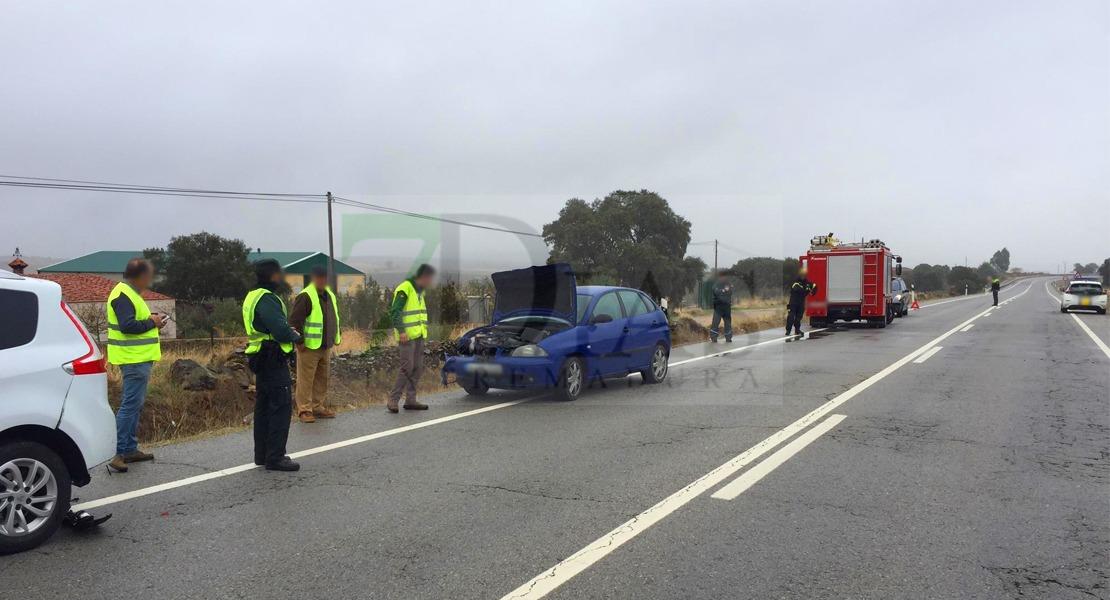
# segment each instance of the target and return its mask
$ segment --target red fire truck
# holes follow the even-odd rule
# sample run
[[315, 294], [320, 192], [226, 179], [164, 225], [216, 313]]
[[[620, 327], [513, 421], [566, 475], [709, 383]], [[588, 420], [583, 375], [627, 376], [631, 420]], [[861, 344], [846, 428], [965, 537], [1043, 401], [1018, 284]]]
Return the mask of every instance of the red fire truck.
[[824, 327], [833, 322], [862, 320], [874, 327], [882, 328], [893, 321], [891, 282], [893, 278], [901, 275], [901, 257], [894, 255], [881, 240], [844, 243], [830, 235], [816, 236], [811, 241], [811, 247], [807, 254], [800, 257], [801, 264], [808, 269], [808, 278], [817, 285], [817, 293], [807, 301], [806, 313], [813, 327]]

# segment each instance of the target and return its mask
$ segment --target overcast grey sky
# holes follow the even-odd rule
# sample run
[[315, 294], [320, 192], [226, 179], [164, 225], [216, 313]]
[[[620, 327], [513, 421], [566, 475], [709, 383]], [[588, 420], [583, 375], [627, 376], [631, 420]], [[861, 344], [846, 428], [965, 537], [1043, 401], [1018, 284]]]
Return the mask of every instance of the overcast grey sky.
[[[817, 232], [882, 238], [913, 263], [977, 264], [1005, 244], [1018, 267], [1048, 269], [1064, 261], [1097, 262], [1110, 255], [1110, 6], [1105, 0], [967, 2], [818, 1], [622, 2], [318, 2], [234, 1], [67, 3], [0, 0], [0, 174], [226, 189], [336, 194], [428, 212], [504, 214], [540, 229], [569, 197], [595, 198], [615, 189], [654, 189], [693, 223], [696, 240], [716, 238], [755, 254], [799, 254]], [[96, 250], [164, 245], [170, 236], [206, 229], [271, 250], [327, 249], [321, 207], [152, 198], [0, 188], [0, 252], [65, 257]], [[467, 233], [467, 259], [527, 260], [512, 238]], [[359, 253], [388, 252], [371, 244]]]

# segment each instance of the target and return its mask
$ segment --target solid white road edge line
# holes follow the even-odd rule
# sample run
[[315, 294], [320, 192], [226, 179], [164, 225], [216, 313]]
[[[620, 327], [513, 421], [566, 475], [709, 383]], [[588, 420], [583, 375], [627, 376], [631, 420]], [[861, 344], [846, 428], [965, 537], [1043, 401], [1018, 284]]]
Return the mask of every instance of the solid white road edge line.
[[[289, 454], [292, 459], [301, 458], [371, 441], [463, 418], [481, 414], [527, 402], [534, 398], [527, 398], [519, 400], [503, 403], [384, 431], [383, 431]], [[82, 503], [74, 506], [72, 510], [87, 510], [117, 503], [236, 474], [262, 468], [250, 463], [144, 488]], [[794, 336], [785, 336], [708, 355], [671, 363], [671, 368], [698, 361], [720, 356], [790, 339]], [[810, 331], [823, 331], [823, 328]]]
[[960, 330], [960, 332], [966, 332], [973, 328], [975, 324], [971, 324], [966, 327]]
[[1110, 347], [1099, 338], [1097, 336], [1075, 313], [1070, 315], [1095, 343], [1106, 356], [1110, 359]]
[[942, 350], [942, 346], [936, 346], [931, 349], [923, 354], [913, 361], [914, 363], [919, 364], [923, 363], [941, 350]]
[[806, 447], [839, 424], [847, 416], [842, 414], [834, 414], [796, 438], [769, 457], [747, 471], [735, 480], [719, 490], [710, 497], [727, 501], [735, 499]]
[[846, 402], [907, 364], [988, 312], [984, 311], [963, 322], [819, 407], [641, 513], [503, 597], [503, 600], [522, 598], [542, 598], [615, 551], [623, 545], [687, 504], [732, 476], [781, 443], [815, 423]]
[[[1105, 355], [1110, 359], [1110, 347], [1105, 343], [1075, 314], [1071, 313], [1070, 315], [1094, 342]], [[1057, 302], [1061, 302], [1061, 298], [1052, 292], [1049, 287], [1051, 282], [1046, 282], [1045, 289], [1050, 298]]]
[[[402, 427], [388, 430], [291, 454], [290, 458], [298, 458], [411, 431], [436, 425], [517, 405], [531, 400], [533, 398], [526, 398], [463, 412]], [[119, 494], [75, 505], [72, 510], [87, 510], [195, 484], [252, 470], [261, 468], [252, 463], [234, 467]]]

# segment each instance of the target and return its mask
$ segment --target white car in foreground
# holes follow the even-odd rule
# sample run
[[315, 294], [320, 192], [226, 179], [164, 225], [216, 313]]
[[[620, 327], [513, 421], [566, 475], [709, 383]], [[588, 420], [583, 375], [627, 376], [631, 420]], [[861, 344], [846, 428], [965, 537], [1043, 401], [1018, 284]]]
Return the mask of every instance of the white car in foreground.
[[1080, 279], [1070, 282], [1061, 299], [1060, 312], [1065, 313], [1071, 310], [1094, 310], [1101, 314], [1106, 314], [1107, 306], [1107, 293], [1101, 283], [1097, 281]]
[[0, 272], [0, 555], [24, 551], [38, 546], [55, 532], [70, 510], [71, 486], [85, 486], [90, 480], [89, 469], [110, 459], [115, 451], [115, 419], [108, 402], [105, 358], [82, 323], [63, 302], [58, 284]]

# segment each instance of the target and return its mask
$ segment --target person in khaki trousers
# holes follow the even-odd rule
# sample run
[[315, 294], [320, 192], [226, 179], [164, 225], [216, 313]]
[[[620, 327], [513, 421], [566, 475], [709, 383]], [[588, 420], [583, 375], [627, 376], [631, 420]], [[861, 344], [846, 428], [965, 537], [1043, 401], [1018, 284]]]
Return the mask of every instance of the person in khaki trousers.
[[341, 341], [338, 309], [335, 295], [328, 286], [328, 273], [325, 267], [316, 267], [311, 270], [311, 283], [296, 298], [289, 319], [290, 326], [304, 334], [304, 343], [297, 346], [297, 377], [295, 398], [299, 420], [303, 423], [313, 423], [318, 419], [333, 419], [337, 414], [328, 408], [327, 400], [330, 372], [330, 353]]

